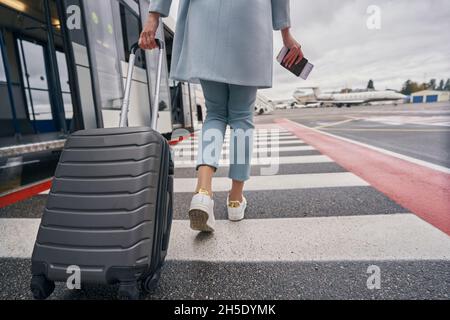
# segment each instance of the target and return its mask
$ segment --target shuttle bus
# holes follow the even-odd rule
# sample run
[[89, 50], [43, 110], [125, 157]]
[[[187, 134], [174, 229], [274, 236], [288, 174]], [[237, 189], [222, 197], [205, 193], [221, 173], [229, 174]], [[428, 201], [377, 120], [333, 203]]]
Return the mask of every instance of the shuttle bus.
[[[114, 127], [118, 125], [130, 48], [138, 39], [147, 15], [150, 0], [0, 0], [0, 177], [1, 193], [43, 177], [36, 166], [45, 162], [50, 176], [66, 137], [71, 133], [81, 129]], [[197, 86], [187, 83], [176, 82], [168, 80], [175, 23], [168, 17], [161, 24], [157, 36], [165, 40], [166, 44], [160, 100], [153, 106], [158, 53], [154, 50], [138, 53], [132, 88], [132, 96], [129, 117], [129, 126], [149, 126], [152, 108], [159, 108], [158, 130], [169, 139], [174, 129], [183, 128], [193, 132], [199, 124], [198, 105], [196, 98]]]

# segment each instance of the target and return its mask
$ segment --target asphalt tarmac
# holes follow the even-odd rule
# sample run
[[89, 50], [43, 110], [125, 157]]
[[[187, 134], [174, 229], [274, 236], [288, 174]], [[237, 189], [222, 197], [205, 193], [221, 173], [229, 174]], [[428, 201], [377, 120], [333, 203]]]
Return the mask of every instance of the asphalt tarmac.
[[[249, 203], [245, 222], [231, 223], [226, 220], [226, 198], [228, 167], [224, 166], [218, 170], [215, 180], [215, 214], [218, 221], [217, 232], [211, 236], [200, 235], [188, 229], [187, 212], [192, 194], [189, 190], [195, 181], [195, 169], [192, 163], [176, 168], [174, 221], [168, 257], [158, 289], [141, 299], [450, 299], [450, 237], [438, 228], [419, 218], [382, 190], [373, 186], [346, 167], [335, 161], [284, 128], [274, 123], [275, 119], [286, 118], [299, 124], [444, 167], [450, 167], [449, 156], [450, 104], [391, 106], [281, 110], [255, 118], [258, 128], [279, 128], [290, 142], [280, 145], [278, 172], [270, 176], [262, 174], [263, 165], [253, 165], [252, 170], [253, 182], [249, 184], [245, 194]], [[0, 209], [0, 299], [32, 299], [29, 289], [31, 256], [33, 244], [47, 196], [45, 193]], [[69, 290], [59, 283], [50, 299], [115, 299], [117, 286], [83, 285], [81, 290]], [[381, 288], [371, 288], [368, 284], [371, 265], [380, 269]], [[361, 161], [365, 160], [363, 155], [355, 154]], [[183, 143], [173, 148], [184, 149]]]

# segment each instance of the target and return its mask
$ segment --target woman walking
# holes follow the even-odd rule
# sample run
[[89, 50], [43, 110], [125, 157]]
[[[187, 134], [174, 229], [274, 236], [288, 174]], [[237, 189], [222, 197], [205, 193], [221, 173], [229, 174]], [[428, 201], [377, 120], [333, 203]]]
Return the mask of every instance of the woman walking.
[[[290, 33], [290, 13], [289, 0], [180, 0], [172, 56], [170, 79], [201, 84], [206, 102], [207, 114], [199, 141], [196, 170], [198, 174], [197, 186], [190, 205], [189, 216], [192, 229], [205, 232], [214, 232], [214, 207], [212, 179], [219, 165], [220, 155], [227, 126], [230, 126], [230, 165], [228, 177], [233, 181], [227, 200], [228, 218], [233, 221], [243, 220], [247, 202], [243, 194], [244, 184], [250, 177], [250, 168], [253, 139], [253, 111], [258, 89], [272, 87], [273, 63], [273, 30], [281, 30], [284, 45], [291, 50], [284, 60], [285, 65], [290, 65], [300, 62], [303, 57], [300, 45]], [[151, 0], [148, 18], [140, 38], [140, 46], [144, 49], [152, 49], [157, 47], [155, 39], [160, 17], [168, 17], [172, 0]]]

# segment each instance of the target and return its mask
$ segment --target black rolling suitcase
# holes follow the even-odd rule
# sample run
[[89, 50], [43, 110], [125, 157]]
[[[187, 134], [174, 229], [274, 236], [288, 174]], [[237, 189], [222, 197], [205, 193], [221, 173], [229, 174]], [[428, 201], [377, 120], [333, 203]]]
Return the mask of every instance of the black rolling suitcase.
[[155, 99], [150, 127], [126, 127], [130, 93], [137, 44], [132, 47], [119, 128], [83, 130], [72, 134], [67, 140], [57, 167], [53, 183], [39, 229], [32, 256], [32, 272], [31, 289], [35, 299], [45, 299], [53, 292], [56, 282], [66, 282], [72, 270], [79, 270], [81, 283], [119, 284], [118, 296], [122, 298], [135, 299], [139, 297], [140, 290], [150, 292], [156, 287], [167, 251], [172, 220], [173, 174], [174, 169], [168, 142], [156, 131], [164, 42], [158, 41], [160, 54], [158, 67]]

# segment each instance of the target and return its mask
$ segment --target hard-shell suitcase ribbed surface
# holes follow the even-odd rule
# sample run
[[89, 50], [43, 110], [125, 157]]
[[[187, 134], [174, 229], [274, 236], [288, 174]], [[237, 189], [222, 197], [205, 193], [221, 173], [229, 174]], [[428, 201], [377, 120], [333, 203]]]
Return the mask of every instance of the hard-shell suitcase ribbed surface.
[[[116, 128], [82, 130], [71, 135], [66, 142], [56, 170], [54, 179], [40, 225], [32, 257], [32, 276], [31, 287], [35, 298], [46, 298], [52, 293], [55, 281], [66, 282], [70, 275], [69, 268], [77, 267], [80, 272], [81, 283], [120, 284], [119, 295], [128, 298], [138, 298], [140, 283], [143, 290], [150, 292], [157, 283], [168, 245], [172, 218], [173, 164], [168, 143], [162, 135], [150, 127]], [[132, 83], [127, 81], [126, 98]], [[127, 102], [122, 112], [127, 112]], [[160, 69], [157, 80], [160, 81]], [[127, 77], [131, 79], [132, 71]], [[126, 122], [121, 117], [121, 123]]]
[[118, 128], [81, 131], [74, 134], [67, 140], [60, 159], [39, 230], [32, 258], [33, 264], [33, 275], [44, 275], [50, 281], [64, 281], [68, 278], [67, 267], [74, 265], [80, 267], [82, 283], [101, 283], [132, 282], [156, 272], [164, 258], [167, 247], [171, 214], [171, 197], [173, 178], [169, 160], [170, 154], [168, 144], [161, 135], [149, 128]]

